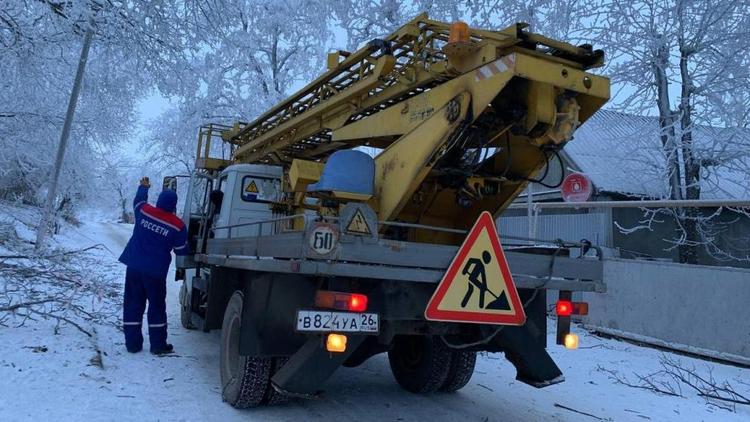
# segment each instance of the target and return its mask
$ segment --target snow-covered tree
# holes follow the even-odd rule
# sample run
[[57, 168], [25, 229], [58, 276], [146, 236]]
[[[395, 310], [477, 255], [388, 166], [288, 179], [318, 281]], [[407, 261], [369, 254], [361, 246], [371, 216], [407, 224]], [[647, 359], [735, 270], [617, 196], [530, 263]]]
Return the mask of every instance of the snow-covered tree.
[[517, 22], [527, 22], [532, 30], [553, 37], [569, 39], [572, 31], [580, 27], [580, 22], [591, 13], [584, 0], [535, 0], [531, 1], [511, 0], [485, 0], [463, 1], [437, 0], [416, 0], [409, 2], [394, 0], [336, 0], [329, 3], [338, 25], [347, 33], [348, 48], [353, 49], [372, 39], [384, 36], [421, 13], [427, 12], [430, 18], [450, 22], [463, 19], [475, 27], [499, 29]]
[[57, 197], [59, 205], [73, 209], [98, 195], [104, 187], [96, 182], [102, 158], [112, 154], [117, 144], [132, 137], [135, 126], [134, 108], [140, 97], [154, 84], [162, 84], [174, 75], [173, 69], [182, 67], [187, 33], [179, 23], [177, 1], [130, 2], [115, 0], [73, 0], [64, 2], [4, 2], [0, 10], [0, 88], [0, 197], [37, 204], [44, 198], [49, 174], [57, 145], [85, 31], [91, 25], [94, 31], [94, 39], [85, 74]]
[[[716, 131], [714, 138], [696, 143], [693, 135], [698, 125], [715, 126], [748, 126], [747, 109], [750, 81], [748, 77], [750, 12], [750, 3], [742, 0], [688, 0], [656, 1], [605, 0], [595, 6], [596, 12], [589, 23], [591, 41], [603, 45], [608, 54], [610, 64], [606, 71], [614, 83], [614, 99], [617, 106], [635, 113], [657, 115], [660, 123], [663, 164], [660, 179], [653, 182], [664, 184], [667, 198], [693, 200], [702, 198], [701, 193], [707, 190], [720, 191], [716, 175], [726, 171], [736, 171], [750, 175], [750, 147], [747, 137], [731, 129]], [[694, 208], [675, 210], [674, 215], [681, 229], [675, 243], [679, 246], [681, 262], [695, 263], [699, 244], [711, 248], [712, 237], [709, 220]]]
[[207, 123], [231, 123], [235, 121], [249, 121], [312, 79], [323, 69], [326, 45], [332, 36], [329, 29], [328, 8], [325, 2], [298, 0], [224, 0], [214, 1], [196, 0], [185, 2], [186, 13], [192, 16], [197, 46], [179, 83], [162, 87], [161, 92], [174, 98], [177, 104], [156, 121], [151, 135], [146, 141], [148, 150], [155, 156], [164, 156], [177, 169], [182, 171], [193, 167], [196, 135], [199, 127]]

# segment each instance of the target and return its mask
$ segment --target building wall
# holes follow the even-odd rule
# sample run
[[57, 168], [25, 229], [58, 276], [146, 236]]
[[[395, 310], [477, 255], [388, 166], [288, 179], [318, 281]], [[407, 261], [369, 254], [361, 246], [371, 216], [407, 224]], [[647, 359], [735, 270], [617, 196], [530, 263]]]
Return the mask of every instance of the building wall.
[[583, 320], [589, 327], [620, 336], [685, 351], [750, 365], [750, 270], [618, 259], [606, 259], [604, 265], [604, 281], [608, 287], [605, 294], [583, 293], [583, 300], [589, 302], [589, 315]]

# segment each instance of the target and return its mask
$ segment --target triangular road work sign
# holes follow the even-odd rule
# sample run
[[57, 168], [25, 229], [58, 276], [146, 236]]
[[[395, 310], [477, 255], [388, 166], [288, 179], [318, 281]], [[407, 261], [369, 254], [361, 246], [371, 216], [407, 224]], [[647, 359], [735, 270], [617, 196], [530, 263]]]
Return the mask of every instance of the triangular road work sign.
[[501, 247], [494, 220], [491, 214], [485, 211], [481, 214], [464, 241], [440, 282], [425, 311], [425, 318], [429, 320], [440, 321], [509, 325], [524, 325], [526, 318], [525, 313], [510, 273], [507, 262]]

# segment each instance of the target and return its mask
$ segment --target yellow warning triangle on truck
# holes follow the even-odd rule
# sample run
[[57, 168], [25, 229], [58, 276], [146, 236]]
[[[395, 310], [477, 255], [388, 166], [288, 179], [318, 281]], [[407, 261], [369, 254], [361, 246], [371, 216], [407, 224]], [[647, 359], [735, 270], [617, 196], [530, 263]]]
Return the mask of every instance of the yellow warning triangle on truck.
[[508, 325], [524, 325], [526, 318], [525, 313], [510, 273], [491, 214], [485, 211], [480, 216], [465, 239], [430, 300], [425, 311], [425, 317], [427, 320]]
[[347, 233], [348, 232], [363, 234], [371, 234], [371, 231], [363, 214], [361, 210], [357, 209], [346, 229]]
[[258, 189], [258, 188], [254, 180], [251, 180], [250, 182], [245, 189], [245, 192], [248, 193], [256, 194], [259, 192]]

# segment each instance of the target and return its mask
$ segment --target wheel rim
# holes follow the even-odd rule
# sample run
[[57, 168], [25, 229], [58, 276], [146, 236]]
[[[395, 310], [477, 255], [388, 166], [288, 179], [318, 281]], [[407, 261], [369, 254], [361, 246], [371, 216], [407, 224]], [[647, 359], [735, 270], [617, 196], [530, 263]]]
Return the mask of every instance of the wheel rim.
[[181, 287], [179, 295], [180, 305], [183, 311], [184, 312], [189, 310], [189, 302], [188, 298], [186, 285], [184, 283]]
[[239, 343], [240, 321], [239, 315], [235, 314], [230, 321], [228, 329], [228, 336], [223, 353], [225, 373], [225, 386], [230, 385], [235, 382], [239, 369], [240, 360], [239, 351]]

